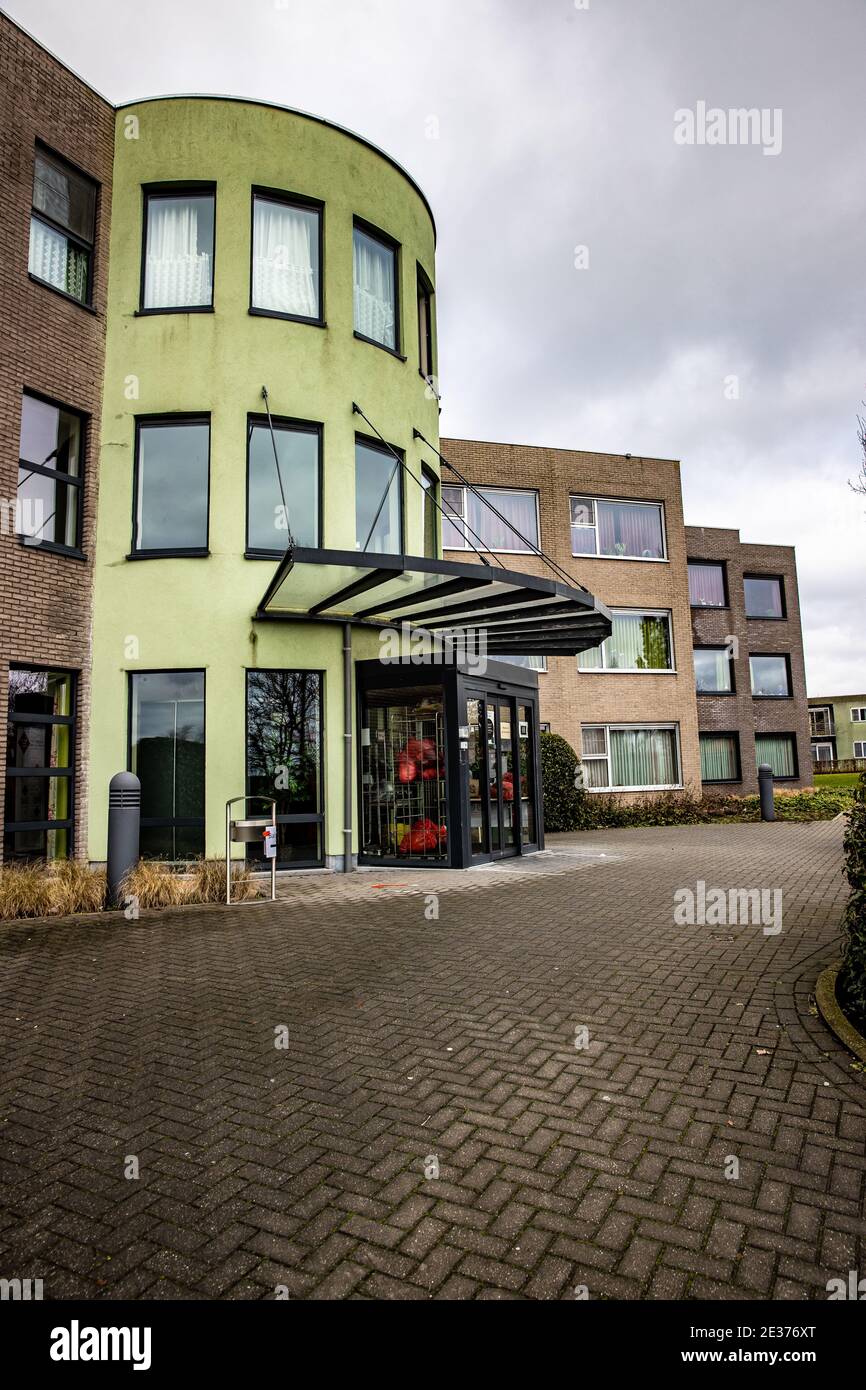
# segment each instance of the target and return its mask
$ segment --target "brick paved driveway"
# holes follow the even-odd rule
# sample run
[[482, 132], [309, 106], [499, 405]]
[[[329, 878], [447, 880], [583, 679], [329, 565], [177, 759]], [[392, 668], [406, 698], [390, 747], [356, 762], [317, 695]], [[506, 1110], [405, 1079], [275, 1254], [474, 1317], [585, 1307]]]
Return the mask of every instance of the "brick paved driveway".
[[[45, 1297], [262, 1298], [284, 1284], [292, 1297], [572, 1297], [580, 1284], [595, 1298], [825, 1297], [826, 1279], [863, 1267], [865, 1081], [809, 1008], [817, 970], [833, 959], [842, 900], [839, 823], [632, 830], [550, 840], [552, 852], [520, 870], [293, 878], [279, 904], [155, 914], [143, 919], [24, 925], [0, 931], [0, 1027], [5, 1060], [0, 1085], [0, 1274], [45, 1279]], [[709, 885], [784, 889], [784, 930], [769, 938], [757, 927], [674, 927], [672, 892], [701, 878]], [[439, 921], [426, 919], [424, 892], [439, 891]], [[723, 1176], [729, 1154], [740, 1160], [739, 1179]], [[123, 1177], [128, 1155], [138, 1158], [139, 1179]], [[579, 1025], [589, 1028], [589, 1048], [573, 1046]], [[438, 1159], [439, 1179], [424, 1177], [429, 1156]], [[274, 1047], [279, 1026], [288, 1029], [288, 1048]]]

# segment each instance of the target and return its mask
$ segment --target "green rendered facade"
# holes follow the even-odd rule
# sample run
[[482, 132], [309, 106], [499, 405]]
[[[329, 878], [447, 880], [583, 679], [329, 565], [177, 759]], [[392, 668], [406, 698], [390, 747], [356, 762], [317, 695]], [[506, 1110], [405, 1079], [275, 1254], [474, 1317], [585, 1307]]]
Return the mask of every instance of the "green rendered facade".
[[[264, 386], [273, 420], [314, 425], [320, 452], [318, 548], [356, 551], [356, 436], [372, 433], [352, 408], [355, 401], [416, 474], [437, 474], [436, 455], [413, 438], [413, 427], [438, 444], [438, 402], [419, 367], [419, 283], [426, 283], [430, 357], [436, 350], [432, 313], [435, 231], [427, 202], [406, 174], [366, 142], [317, 119], [267, 105], [226, 98], [161, 98], [123, 107], [117, 114], [98, 517], [94, 584], [90, 860], [105, 859], [108, 779], [129, 764], [133, 675], [150, 672], [204, 672], [204, 838], [197, 850], [211, 857], [225, 852], [225, 802], [247, 790], [246, 732], [248, 672], [321, 672], [321, 861], [335, 863], [343, 853], [343, 626], [302, 620], [282, 624], [253, 621], [279, 559], [247, 554], [247, 432], [265, 415]], [[250, 311], [254, 192], [301, 209], [318, 206], [322, 237], [318, 277], [323, 312], [307, 320]], [[211, 426], [195, 480], [209, 469], [206, 529], [198, 554], [160, 554], [158, 546], [141, 553], [143, 529], [160, 513], [159, 486], [176, 487], [164, 460], [151, 477], [149, 501], [135, 495], [138, 470], [149, 465], [140, 440], [149, 425], [172, 427], [182, 415]], [[212, 305], [157, 310], [142, 267], [147, 197], [167, 199], [213, 195]], [[358, 222], [394, 243], [397, 284], [395, 351], [357, 336], [353, 288], [353, 229]], [[402, 478], [405, 553], [425, 554], [424, 499], [421, 488]], [[353, 656], [359, 661], [378, 655], [377, 632], [358, 628]], [[182, 486], [169, 512], [182, 517], [189, 497]], [[290, 527], [297, 498], [289, 487], [284, 499]], [[165, 235], [166, 220], [148, 233]], [[173, 536], [173, 516], [161, 517]], [[286, 530], [274, 544], [285, 549]]]

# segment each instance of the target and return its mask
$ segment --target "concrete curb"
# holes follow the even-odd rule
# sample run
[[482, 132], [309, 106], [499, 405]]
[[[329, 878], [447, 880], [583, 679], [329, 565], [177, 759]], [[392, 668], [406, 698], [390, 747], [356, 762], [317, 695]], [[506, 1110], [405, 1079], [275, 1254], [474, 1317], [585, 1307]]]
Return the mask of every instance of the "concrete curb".
[[836, 982], [842, 962], [838, 962], [821, 972], [816, 982], [815, 991], [816, 1004], [823, 1020], [840, 1042], [862, 1062], [866, 1065], [866, 1040], [846, 1017], [837, 1001], [836, 994]]

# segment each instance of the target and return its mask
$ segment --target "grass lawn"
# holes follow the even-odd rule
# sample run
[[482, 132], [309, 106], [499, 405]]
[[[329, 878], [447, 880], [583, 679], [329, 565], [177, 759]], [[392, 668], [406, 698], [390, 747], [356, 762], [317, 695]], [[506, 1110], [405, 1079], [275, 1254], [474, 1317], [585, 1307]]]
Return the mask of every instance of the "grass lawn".
[[824, 786], [836, 788], [857, 786], [860, 774], [853, 772], [844, 773], [814, 774], [814, 786]]

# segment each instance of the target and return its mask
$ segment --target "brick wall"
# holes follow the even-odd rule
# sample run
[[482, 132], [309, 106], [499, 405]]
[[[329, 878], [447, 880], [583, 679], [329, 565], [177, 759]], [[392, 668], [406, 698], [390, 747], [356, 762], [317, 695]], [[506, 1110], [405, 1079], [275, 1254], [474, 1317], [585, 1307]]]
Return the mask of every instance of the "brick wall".
[[[2, 326], [2, 359], [0, 363], [0, 499], [16, 499], [22, 391], [27, 388], [85, 413], [87, 419], [84, 483], [82, 560], [23, 547], [13, 534], [0, 534], [0, 601], [3, 610], [0, 637], [0, 724], [6, 725], [9, 664], [18, 662], [69, 668], [79, 673], [76, 742], [76, 854], [84, 855], [86, 844], [86, 747], [90, 694], [91, 567], [95, 532], [100, 397], [102, 383], [114, 117], [113, 108], [11, 21], [0, 14], [0, 172], [4, 191], [0, 207], [0, 322]], [[99, 182], [91, 311], [28, 279], [28, 253], [35, 142], [41, 141]], [[0, 796], [5, 807], [5, 733], [0, 760]]]
[[[734, 662], [734, 695], [697, 695], [699, 727], [701, 731], [735, 732], [739, 734], [742, 780], [717, 789], [736, 793], [757, 791], [755, 733], [793, 733], [796, 737], [799, 777], [779, 783], [783, 788], [812, 785], [810, 738], [800, 611], [794, 547], [742, 544], [735, 529], [686, 527], [686, 534], [690, 560], [720, 562], [726, 565], [729, 607], [722, 609], [692, 609], [693, 645], [725, 645], [729, 635], [737, 638], [737, 653]], [[752, 698], [749, 659], [753, 653], [790, 655], [792, 697], [788, 699], [758, 699]], [[743, 575], [762, 575], [783, 577], [786, 617], [782, 621], [746, 618]]]
[[[563, 569], [608, 606], [671, 610], [675, 673], [579, 672], [575, 657], [548, 657], [548, 673], [539, 675], [540, 717], [581, 752], [581, 723], [675, 723], [679, 726], [683, 783], [700, 795], [700, 768], [694, 686], [686, 548], [678, 461], [452, 439], [441, 440], [442, 453], [474, 484], [538, 489], [542, 547]], [[667, 561], [572, 557], [569, 500], [571, 494], [663, 502], [667, 544]], [[538, 558], [503, 554], [502, 561], [508, 567], [550, 577], [550, 572]], [[442, 482], [456, 481], [443, 466]], [[447, 558], [474, 558], [451, 550]]]

